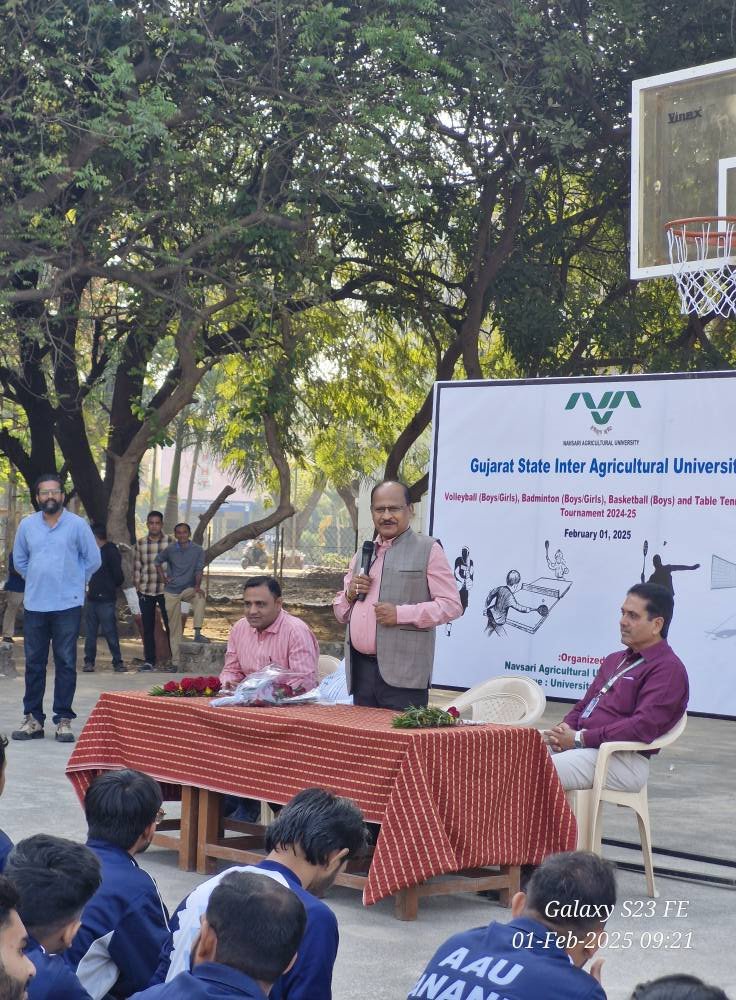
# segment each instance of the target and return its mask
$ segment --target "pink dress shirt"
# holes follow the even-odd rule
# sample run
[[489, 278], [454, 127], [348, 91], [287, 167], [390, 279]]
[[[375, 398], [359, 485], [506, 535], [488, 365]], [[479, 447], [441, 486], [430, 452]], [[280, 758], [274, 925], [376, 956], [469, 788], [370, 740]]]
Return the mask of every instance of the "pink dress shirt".
[[[379, 599], [382, 570], [386, 552], [393, 543], [393, 538], [386, 541], [376, 538], [376, 557], [369, 571], [371, 584], [364, 601], [348, 602], [346, 591], [359, 563], [360, 552], [356, 553], [344, 578], [344, 589], [336, 595], [333, 601], [333, 609], [338, 622], [345, 623], [350, 619], [350, 638], [354, 649], [369, 655], [376, 655], [376, 628], [375, 605]], [[435, 627], [460, 617], [463, 611], [458, 594], [457, 584], [442, 548], [436, 541], [430, 551], [427, 569], [427, 583], [433, 600], [413, 605], [397, 605], [397, 623], [414, 625], [419, 628]]]
[[240, 619], [233, 627], [229, 636], [224, 665], [220, 678], [221, 683], [238, 683], [247, 676], [273, 663], [288, 669], [304, 677], [306, 691], [318, 684], [318, 668], [319, 648], [316, 638], [309, 627], [298, 618], [282, 610], [271, 625], [260, 631], [249, 625], [246, 618]]

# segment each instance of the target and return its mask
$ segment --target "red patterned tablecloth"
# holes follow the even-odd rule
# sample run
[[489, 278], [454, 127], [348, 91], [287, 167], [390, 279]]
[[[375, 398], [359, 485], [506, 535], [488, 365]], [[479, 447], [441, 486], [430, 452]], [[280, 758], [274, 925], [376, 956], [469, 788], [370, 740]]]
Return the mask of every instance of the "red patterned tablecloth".
[[368, 819], [382, 824], [363, 899], [367, 905], [434, 876], [489, 864], [540, 863], [548, 853], [575, 848], [576, 824], [540, 735], [536, 730], [488, 725], [425, 730], [392, 730], [390, 711], [342, 706], [308, 706], [281, 708], [212, 708], [206, 699], [173, 699], [137, 693], [104, 693], [96, 704], [69, 760], [66, 772], [80, 797], [96, 773], [119, 767], [139, 768], [162, 782], [181, 784], [284, 803], [303, 787], [320, 786], [355, 800]]

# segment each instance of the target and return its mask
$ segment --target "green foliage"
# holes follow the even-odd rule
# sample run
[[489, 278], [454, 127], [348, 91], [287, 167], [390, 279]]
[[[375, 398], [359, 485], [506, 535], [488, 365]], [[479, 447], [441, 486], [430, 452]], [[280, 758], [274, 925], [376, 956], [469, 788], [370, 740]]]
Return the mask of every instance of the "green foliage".
[[245, 482], [277, 486], [264, 435], [264, 416], [275, 422], [281, 448], [310, 484], [321, 474], [344, 488], [390, 460], [411, 481], [423, 474], [427, 453], [428, 396], [435, 378], [566, 374], [729, 367], [735, 351], [733, 322], [684, 323], [667, 282], [632, 285], [627, 276], [628, 114], [632, 78], [733, 55], [730, 4], [717, 0], [706, 8], [640, 0], [546, 3], [541, 0], [385, 0], [371, 6], [342, 0], [272, 0], [143, 7], [135, 1], [0, 0], [0, 334], [0, 392], [15, 418], [0, 446], [28, 478], [56, 455], [66, 463], [90, 513], [114, 494], [115, 454], [171, 439], [170, 421], [184, 410], [192, 436], [208, 435], [226, 464]]
[[392, 720], [392, 727], [405, 729], [447, 727], [457, 725], [457, 717], [441, 708], [429, 705], [430, 706], [411, 706], [403, 712], [395, 716]]

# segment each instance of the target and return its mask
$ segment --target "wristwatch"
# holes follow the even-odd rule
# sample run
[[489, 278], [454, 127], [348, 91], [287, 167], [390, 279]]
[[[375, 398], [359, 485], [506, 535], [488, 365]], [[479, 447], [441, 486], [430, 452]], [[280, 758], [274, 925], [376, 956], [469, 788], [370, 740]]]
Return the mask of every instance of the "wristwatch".
[[574, 747], [579, 749], [584, 748], [583, 737], [583, 730], [575, 731], [574, 740]]

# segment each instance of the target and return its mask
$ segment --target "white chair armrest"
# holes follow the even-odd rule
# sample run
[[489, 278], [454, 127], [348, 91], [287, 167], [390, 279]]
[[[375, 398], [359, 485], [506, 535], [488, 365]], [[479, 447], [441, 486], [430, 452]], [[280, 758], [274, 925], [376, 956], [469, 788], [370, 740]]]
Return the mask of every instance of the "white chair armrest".
[[649, 751], [661, 749], [670, 745], [680, 736], [686, 727], [687, 717], [685, 713], [671, 730], [657, 738], [650, 743], [635, 741], [614, 741], [602, 743], [599, 748], [593, 783], [593, 791], [597, 801], [602, 790], [605, 786], [611, 755], [620, 751]]

